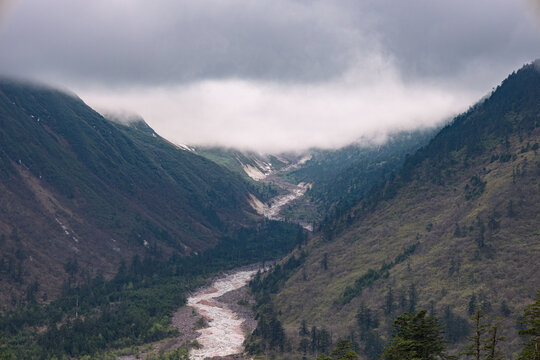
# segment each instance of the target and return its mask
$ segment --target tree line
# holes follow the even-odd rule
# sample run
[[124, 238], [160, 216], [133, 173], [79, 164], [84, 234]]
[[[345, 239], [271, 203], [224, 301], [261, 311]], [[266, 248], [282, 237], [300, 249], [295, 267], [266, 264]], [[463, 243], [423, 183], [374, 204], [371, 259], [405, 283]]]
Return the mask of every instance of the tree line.
[[[368, 308], [362, 305], [357, 317], [360, 334], [359, 339], [365, 343], [365, 347], [360, 349], [354, 333], [344, 338], [339, 339], [332, 350], [332, 334], [325, 328], [309, 327], [306, 321], [302, 320], [298, 333], [300, 338], [297, 352], [302, 354], [302, 359], [313, 358], [320, 360], [358, 360], [361, 352], [370, 359], [399, 360], [456, 360], [460, 359], [485, 360], [506, 360], [502, 350], [505, 338], [501, 334], [501, 323], [497, 321], [489, 321], [481, 310], [477, 309], [471, 317], [472, 331], [464, 350], [456, 355], [450, 355], [447, 350], [448, 338], [445, 334], [446, 330], [441, 319], [433, 315], [429, 315], [427, 309], [416, 312], [406, 312], [394, 319], [392, 337], [386, 346], [381, 338], [373, 346], [372, 338], [378, 336], [372, 329], [378, 327], [378, 320], [372, 314]], [[522, 348], [516, 360], [540, 360], [540, 291], [538, 291], [535, 302], [526, 307], [520, 320], [521, 328], [519, 332], [523, 339]], [[282, 326], [275, 313], [271, 313], [274, 325], [269, 325], [269, 335], [274, 331], [280, 336], [278, 343], [267, 342], [268, 348], [261, 346], [253, 346], [253, 341], [245, 348], [252, 353], [265, 353], [269, 350], [292, 352], [290, 341], [285, 336]]]
[[167, 258], [156, 256], [134, 257], [130, 264], [122, 263], [113, 279], [107, 281], [101, 276], [77, 282], [80, 269], [76, 260], [70, 260], [64, 267], [70, 278], [65, 284], [63, 296], [44, 306], [33, 301], [0, 316], [0, 359], [50, 359], [79, 358], [85, 356], [103, 358], [105, 352], [155, 341], [174, 335], [177, 331], [169, 325], [173, 311], [185, 303], [187, 293], [204, 284], [207, 278], [221, 271], [261, 261], [276, 259], [291, 251], [296, 245], [305, 241], [306, 233], [297, 225], [271, 221], [265, 221], [256, 228], [242, 229], [224, 239], [214, 248], [199, 254], [186, 257], [174, 255]]

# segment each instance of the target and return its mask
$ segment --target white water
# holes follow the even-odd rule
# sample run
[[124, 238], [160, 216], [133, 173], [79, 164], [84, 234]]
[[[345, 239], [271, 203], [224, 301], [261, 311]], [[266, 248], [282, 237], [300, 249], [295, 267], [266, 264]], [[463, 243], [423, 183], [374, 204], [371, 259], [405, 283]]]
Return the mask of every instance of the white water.
[[196, 309], [198, 313], [206, 318], [210, 326], [199, 331], [201, 335], [196, 339], [202, 347], [201, 349], [192, 349], [189, 356], [193, 359], [203, 359], [208, 357], [223, 356], [242, 353], [243, 349], [243, 342], [245, 337], [241, 327], [243, 321], [236, 316], [228, 307], [215, 299], [223, 295], [228, 292], [238, 289], [247, 284], [250, 279], [256, 274], [256, 270], [236, 272], [224, 278], [216, 280], [210, 287], [201, 289], [188, 298], [187, 305]]

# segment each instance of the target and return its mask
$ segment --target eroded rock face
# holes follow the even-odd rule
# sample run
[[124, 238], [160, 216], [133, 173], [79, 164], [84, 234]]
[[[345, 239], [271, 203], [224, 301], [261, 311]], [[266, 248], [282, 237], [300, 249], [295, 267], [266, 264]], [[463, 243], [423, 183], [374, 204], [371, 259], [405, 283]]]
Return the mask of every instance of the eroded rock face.
[[192, 349], [189, 356], [194, 359], [201, 359], [215, 357], [224, 357], [230, 355], [242, 353], [245, 336], [244, 332], [242, 328], [243, 319], [239, 318], [225, 303], [221, 302], [218, 298], [227, 293], [238, 289], [246, 285], [251, 278], [255, 275], [256, 269], [236, 272], [221, 279], [216, 280], [210, 287], [200, 290], [188, 299], [187, 305], [192, 307], [208, 321], [209, 327], [199, 330], [200, 336], [196, 339], [202, 347], [199, 349]]

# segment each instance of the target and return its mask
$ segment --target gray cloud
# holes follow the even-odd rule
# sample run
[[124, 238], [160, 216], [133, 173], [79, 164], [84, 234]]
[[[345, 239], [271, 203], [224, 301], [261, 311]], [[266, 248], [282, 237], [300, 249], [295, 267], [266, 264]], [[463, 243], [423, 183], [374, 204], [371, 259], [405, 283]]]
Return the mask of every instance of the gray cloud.
[[402, 1], [388, 0], [274, 0], [270, 1], [224, 0], [189, 1], [185, 0], [92, 0], [18, 0], [8, 16], [0, 17], [0, 73], [40, 80], [72, 88], [92, 105], [109, 111], [121, 109], [141, 114], [164, 136], [178, 142], [235, 145], [253, 149], [300, 148], [312, 146], [337, 147], [360, 137], [384, 138], [384, 134], [397, 129], [432, 125], [465, 108], [486, 93], [511, 71], [540, 55], [540, 27], [532, 9], [538, 10], [538, 0], [457, 0], [453, 1], [415, 0]]
[[369, 0], [369, 9], [378, 20], [376, 24], [377, 31], [381, 36], [381, 43], [396, 57], [403, 74], [410, 77], [445, 77], [463, 74], [475, 81], [479, 80], [474, 75], [478, 68], [491, 67], [494, 76], [498, 77], [515, 67], [532, 60], [540, 54], [540, 41], [539, 34], [524, 2], [512, 0], [465, 0], [443, 1], [421, 0], [398, 1], [384, 0]]
[[[11, 0], [0, 0], [0, 26], [4, 23], [3, 22], [3, 20], [7, 17], [12, 5], [13, 5], [13, 1]], [[2, 29], [0, 27], [0, 33]]]
[[204, 79], [237, 78], [294, 82], [321, 81], [340, 76], [355, 64], [356, 57], [373, 52], [382, 52], [392, 57], [403, 74], [412, 77], [449, 77], [459, 75], [480, 64], [508, 69], [538, 56], [539, 36], [522, 3], [511, 0], [468, 0], [444, 1], [422, 0], [307, 1], [284, 0], [262, 1], [230, 0], [189, 1], [185, 0], [132, 1], [20, 0], [0, 39], [0, 48], [8, 50], [0, 52], [0, 72], [114, 85], [139, 84], [185, 83]]
[[46, 1], [21, 1], [0, 41], [0, 47], [11, 51], [0, 53], [0, 70], [4, 72], [26, 73], [111, 84], [158, 84], [196, 81], [200, 79], [234, 77], [276, 80], [309, 81], [325, 79], [336, 75], [348, 68], [357, 47], [366, 43], [359, 32], [350, 25], [352, 20], [348, 14], [322, 2], [301, 2], [282, 0], [262, 2], [238, 0], [223, 1], [219, 0], [196, 1], [163, 0], [151, 2], [141, 0], [123, 1], [98, 0], [94, 1], [52, 0]]
[[295, 151], [313, 147], [334, 148], [355, 142], [360, 139], [369, 143], [382, 143], [390, 133], [435, 126], [466, 108], [476, 95], [469, 92], [454, 93], [432, 85], [403, 82], [390, 64], [373, 58], [369, 64], [363, 63], [360, 71], [354, 71], [334, 81], [291, 85], [238, 80], [205, 81], [187, 86], [164, 86], [120, 92], [97, 90], [83, 92], [83, 98], [102, 112], [107, 112], [111, 109], [133, 110], [142, 115], [156, 131], [176, 143], [206, 145], [219, 145], [263, 152]]

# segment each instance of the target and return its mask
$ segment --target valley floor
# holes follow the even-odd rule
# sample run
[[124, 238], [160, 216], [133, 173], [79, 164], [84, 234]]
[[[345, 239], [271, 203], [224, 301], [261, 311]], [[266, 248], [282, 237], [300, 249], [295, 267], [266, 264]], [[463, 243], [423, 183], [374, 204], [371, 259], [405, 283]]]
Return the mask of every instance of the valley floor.
[[129, 360], [144, 359], [182, 347], [190, 347], [190, 359], [201, 359], [219, 357], [230, 357], [239, 358], [243, 352], [243, 344], [245, 337], [253, 332], [257, 324], [254, 313], [251, 309], [254, 301], [248, 289], [247, 284], [256, 273], [263, 267], [260, 263], [235, 269], [210, 281], [210, 285], [202, 287], [189, 296], [187, 304], [178, 310], [172, 318], [172, 325], [180, 332], [177, 337], [160, 342], [143, 350], [138, 354], [119, 357], [120, 360]]

